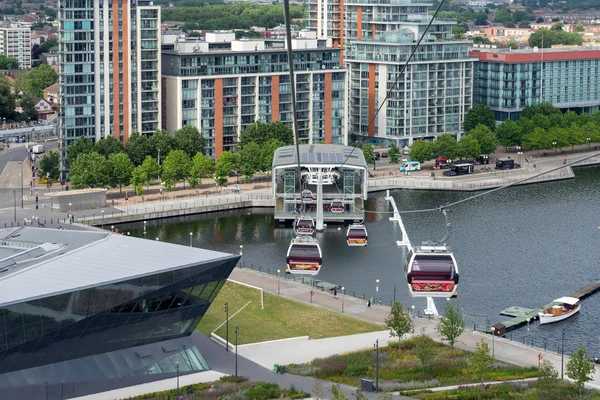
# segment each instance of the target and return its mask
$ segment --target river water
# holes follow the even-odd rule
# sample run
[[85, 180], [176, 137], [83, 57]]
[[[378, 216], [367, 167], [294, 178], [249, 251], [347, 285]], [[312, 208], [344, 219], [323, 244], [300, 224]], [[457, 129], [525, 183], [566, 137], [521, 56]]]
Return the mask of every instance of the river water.
[[[576, 179], [564, 181], [508, 188], [455, 206], [449, 215], [451, 234], [447, 242], [453, 249], [460, 271], [459, 297], [451, 301], [463, 310], [467, 319], [467, 328], [473, 329], [474, 324], [481, 328], [506, 320], [499, 312], [511, 306], [534, 308], [571, 293], [590, 283], [600, 280], [600, 168], [576, 169]], [[410, 297], [404, 275], [405, 249], [395, 244], [401, 237], [400, 228], [388, 219], [391, 208], [384, 199], [385, 193], [371, 193], [367, 205], [367, 226], [369, 237], [369, 247], [348, 247], [345, 242], [345, 228], [333, 224], [317, 235], [323, 251], [323, 266], [317, 278], [346, 287], [347, 294], [373, 296], [388, 304], [394, 297], [406, 306], [415, 305], [417, 310], [425, 309], [425, 299]], [[192, 245], [237, 254], [243, 244], [243, 263], [271, 270], [285, 269], [286, 252], [293, 234], [291, 228], [279, 228], [273, 217], [272, 209], [248, 209], [147, 222], [147, 237], [189, 246], [192, 231]], [[582, 301], [582, 308], [579, 314], [565, 321], [541, 327], [536, 321], [509, 334], [512, 339], [557, 351], [560, 345], [562, 327], [565, 335], [565, 351], [570, 353], [577, 344], [586, 345], [590, 354], [600, 357], [600, 293]], [[473, 193], [397, 190], [392, 193], [400, 210], [430, 209], [468, 197]], [[445, 234], [444, 217], [438, 212], [403, 214], [403, 220], [413, 245], [428, 240], [440, 240]], [[130, 231], [133, 236], [143, 236], [143, 223], [121, 224], [120, 232]], [[442, 311], [444, 300], [436, 300], [437, 309]], [[380, 280], [377, 292], [376, 279]]]

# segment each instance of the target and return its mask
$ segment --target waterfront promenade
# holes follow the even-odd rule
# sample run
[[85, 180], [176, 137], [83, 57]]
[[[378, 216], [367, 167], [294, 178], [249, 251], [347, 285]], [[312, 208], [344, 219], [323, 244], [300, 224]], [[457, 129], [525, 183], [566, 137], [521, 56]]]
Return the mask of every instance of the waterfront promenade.
[[[34, 225], [40, 224], [53, 227], [63, 226], [75, 229], [78, 224], [104, 226], [127, 222], [165, 218], [251, 207], [273, 207], [270, 181], [264, 179], [258, 182], [236, 184], [232, 178], [228, 188], [218, 188], [210, 181], [206, 181], [200, 189], [183, 189], [181, 182], [176, 190], [168, 193], [160, 192], [158, 186], [152, 187], [141, 196], [136, 196], [130, 191], [111, 189], [108, 194], [107, 205], [104, 209], [73, 210], [76, 224], [72, 225], [68, 224], [67, 215], [51, 209], [51, 203], [48, 188], [36, 186], [30, 191], [26, 189], [22, 207], [18, 185], [10, 184], [8, 190], [10, 195], [0, 196], [0, 226], [21, 225], [33, 221]], [[525, 178], [563, 165], [564, 156], [560, 155], [556, 157], [532, 158], [523, 163], [523, 168], [505, 171], [494, 170], [492, 164], [477, 166], [477, 172], [473, 175], [453, 177], [442, 177], [442, 171], [434, 171], [436, 176], [431, 176], [431, 166], [426, 163], [423, 170], [404, 175], [397, 171], [397, 165], [389, 164], [370, 171], [369, 192], [383, 191], [389, 189], [403, 189], [464, 191], [487, 190], [519, 181]], [[567, 167], [523, 183], [530, 184], [574, 178], [572, 168]], [[11, 182], [10, 177], [17, 173], [17, 162], [8, 162], [0, 177], [0, 182]], [[567, 157], [569, 162], [577, 158], [598, 153], [581, 151]], [[584, 161], [582, 165], [600, 165], [600, 155]], [[35, 209], [35, 194], [39, 197], [39, 209]], [[241, 189], [238, 193], [235, 189], [236, 185]], [[508, 154], [497, 154], [498, 158]], [[49, 191], [60, 190], [60, 186]], [[127, 192], [128, 200], [124, 200]], [[29, 172], [25, 168], [25, 175]], [[25, 178], [28, 182], [30, 177]]]

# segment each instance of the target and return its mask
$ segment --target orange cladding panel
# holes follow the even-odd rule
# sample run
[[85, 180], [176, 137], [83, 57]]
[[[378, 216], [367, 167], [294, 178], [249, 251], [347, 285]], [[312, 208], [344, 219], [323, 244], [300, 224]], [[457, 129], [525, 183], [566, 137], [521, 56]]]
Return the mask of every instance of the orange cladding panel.
[[222, 78], [218, 79], [215, 79], [215, 122], [214, 145], [214, 154], [216, 159], [222, 154], [223, 150], [223, 82]]
[[279, 76], [273, 76], [272, 79], [272, 97], [271, 101], [272, 111], [271, 121], [278, 121], [279, 119]]
[[325, 126], [324, 139], [326, 144], [332, 144], [332, 73], [325, 73], [325, 84], [324, 88], [325, 92], [325, 113], [324, 111]]
[[111, 50], [113, 58], [113, 131], [114, 137], [118, 140], [120, 140], [120, 112], [119, 108], [120, 102], [120, 91], [119, 86], [120, 82], [119, 75], [119, 23], [119, 0], [113, 0], [112, 5], [112, 31], [113, 35], [112, 42], [112, 48]]
[[[340, 2], [340, 27], [339, 31], [340, 43], [340, 47], [343, 48], [344, 46], [344, 30], [345, 32], [344, 25], [345, 10], [344, 7], [344, 0], [339, 0]], [[343, 66], [344, 49], [340, 53], [340, 65]]]
[[362, 38], [362, 6], [358, 6], [357, 9], [357, 40], [361, 40]]
[[131, 72], [129, 68], [129, 61], [130, 57], [129, 50], [127, 45], [130, 41], [129, 22], [128, 13], [127, 13], [129, 4], [127, 1], [123, 1], [122, 6], [122, 25], [123, 41], [122, 39], [123, 47], [123, 144], [127, 144], [126, 143], [130, 134], [131, 124], [131, 119], [130, 104], [131, 100], [130, 95], [130, 78]]
[[368, 121], [369, 125], [368, 136], [375, 136], [375, 128], [373, 119], [375, 115], [375, 90], [376, 68], [376, 64], [369, 64], [369, 74], [368, 97]]

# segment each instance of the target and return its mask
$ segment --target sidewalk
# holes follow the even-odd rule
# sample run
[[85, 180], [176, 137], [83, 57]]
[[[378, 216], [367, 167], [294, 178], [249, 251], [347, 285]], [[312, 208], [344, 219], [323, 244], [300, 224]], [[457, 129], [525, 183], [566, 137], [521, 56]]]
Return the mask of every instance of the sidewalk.
[[[467, 326], [467, 331], [460, 337], [454, 347], [468, 351], [475, 351], [477, 342], [482, 339], [488, 343], [498, 361], [520, 366], [538, 366], [538, 354], [542, 355], [544, 360], [552, 362], [557, 371], [561, 372], [561, 355], [556, 353], [533, 347], [527, 346], [517, 342], [476, 331], [470, 331]], [[363, 301], [348, 296], [344, 297], [344, 314], [369, 322], [383, 324], [386, 317], [389, 313], [389, 307], [385, 306], [375, 305], [368, 309]], [[271, 294], [277, 294], [277, 277], [251, 270], [237, 268], [231, 274], [230, 279], [256, 286]], [[310, 304], [310, 287], [295, 282], [281, 280], [280, 296]], [[334, 299], [332, 294], [315, 290], [315, 294], [312, 300], [312, 305], [335, 312], [341, 313], [341, 297], [338, 291], [338, 299]], [[443, 342], [440, 336], [435, 330], [437, 322], [435, 319], [417, 318], [415, 322], [415, 332], [423, 332], [436, 341]], [[585, 387], [600, 388], [600, 371], [597, 370], [592, 381], [588, 383]], [[349, 337], [337, 337], [330, 340], [346, 341]], [[564, 360], [564, 372], [569, 358], [566, 354]], [[283, 353], [280, 345], [279, 354]], [[308, 341], [308, 343], [314, 343], [319, 341]]]

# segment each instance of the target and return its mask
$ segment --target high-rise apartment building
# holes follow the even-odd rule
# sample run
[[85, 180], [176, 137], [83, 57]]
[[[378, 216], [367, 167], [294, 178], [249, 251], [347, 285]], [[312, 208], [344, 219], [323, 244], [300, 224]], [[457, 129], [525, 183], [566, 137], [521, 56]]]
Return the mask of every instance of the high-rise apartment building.
[[19, 63], [19, 69], [31, 69], [31, 31], [29, 27], [0, 27], [0, 54], [17, 59]]
[[58, 4], [59, 34], [59, 93], [61, 106], [60, 123], [61, 170], [65, 171], [68, 167], [65, 162], [67, 147], [75, 140], [84, 136], [96, 141], [108, 136], [113, 136], [124, 143], [133, 132], [138, 131], [143, 134], [151, 134], [160, 128], [160, 7], [152, 5], [152, 1], [92, 0], [60, 0]]
[[[235, 40], [234, 33], [215, 32], [206, 34], [205, 40], [182, 39], [174, 36], [171, 49], [166, 49], [167, 37], [164, 38], [165, 48], [162, 54], [162, 82], [163, 126], [169, 131], [174, 131], [185, 125], [195, 125], [207, 140], [207, 153], [216, 158], [224, 151], [233, 150], [243, 129], [256, 122], [282, 121], [292, 127], [291, 89], [286, 48], [284, 40]], [[299, 136], [302, 143], [313, 144], [323, 141], [329, 144], [345, 144], [347, 140], [346, 121], [345, 117], [347, 100], [346, 70], [340, 67], [340, 48], [331, 48], [331, 40], [319, 40], [308, 32], [303, 32], [300, 38], [292, 39], [295, 71], [298, 125]]]
[[[338, 36], [345, 49], [344, 60], [349, 71], [349, 134], [367, 135], [372, 143], [386, 145], [393, 141], [402, 146], [411, 144], [415, 139], [432, 139], [445, 132], [457, 134], [461, 131], [464, 113], [473, 106], [473, 71], [475, 59], [468, 55], [468, 41], [452, 39], [452, 26], [455, 22], [437, 19], [433, 22], [420, 46], [403, 74], [398, 76], [419, 39], [424, 33], [431, 18], [428, 14], [431, 4], [407, 0], [308, 0], [309, 10], [317, 9], [319, 18], [309, 18], [319, 37], [330, 35]], [[338, 29], [336, 8], [341, 6], [340, 29]], [[329, 14], [323, 14], [324, 10], [332, 10]]]
[[478, 59], [476, 64], [475, 98], [477, 103], [484, 104], [491, 108], [497, 121], [509, 119], [518, 120], [524, 107], [542, 103], [551, 103], [556, 107], [563, 110], [573, 110], [579, 113], [592, 113], [600, 110], [600, 48], [579, 47], [534, 50], [530, 49], [508, 51], [501, 49], [473, 49], [470, 54]]

